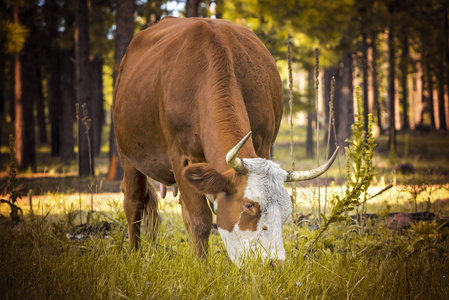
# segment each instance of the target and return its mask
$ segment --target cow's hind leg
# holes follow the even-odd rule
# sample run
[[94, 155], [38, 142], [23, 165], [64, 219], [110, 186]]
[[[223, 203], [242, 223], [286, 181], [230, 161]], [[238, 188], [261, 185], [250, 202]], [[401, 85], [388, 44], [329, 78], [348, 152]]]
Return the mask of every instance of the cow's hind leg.
[[160, 218], [158, 212], [158, 206], [157, 195], [154, 188], [151, 183], [147, 182], [147, 191], [145, 199], [144, 214], [145, 234], [149, 235], [153, 242], [156, 238], [156, 233], [160, 223]]
[[128, 159], [122, 157], [121, 161], [124, 169], [124, 177], [121, 185], [121, 189], [124, 194], [124, 210], [128, 225], [128, 232], [131, 249], [135, 250], [138, 248], [142, 215], [145, 215], [145, 228], [155, 239], [155, 232], [158, 222], [157, 201], [157, 197], [153, 187], [147, 182], [146, 176], [133, 167], [127, 160]]

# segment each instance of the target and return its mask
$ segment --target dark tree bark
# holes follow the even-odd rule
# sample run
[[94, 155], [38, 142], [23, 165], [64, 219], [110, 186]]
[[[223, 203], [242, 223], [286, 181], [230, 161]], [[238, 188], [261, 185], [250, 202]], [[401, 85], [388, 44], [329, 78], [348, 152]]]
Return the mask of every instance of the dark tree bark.
[[114, 69], [114, 84], [118, 75], [119, 67], [121, 60], [124, 55], [129, 44], [133, 36], [134, 30], [134, 17], [135, 5], [134, 0], [126, 0], [120, 1], [118, 3], [116, 18], [116, 23], [117, 27], [116, 30], [115, 53], [114, 58], [115, 62]]
[[447, 14], [447, 5], [446, 1], [442, 1], [443, 3], [443, 9], [441, 14], [441, 18], [440, 39], [442, 41], [440, 49], [441, 56], [440, 60], [441, 62], [438, 68], [438, 108], [440, 124], [440, 131], [447, 131], [446, 117], [445, 106], [445, 87], [446, 79], [445, 81], [446, 67], [445, 62], [448, 50], [448, 45], [447, 41], [448, 37], [448, 33], [446, 24]]
[[[75, 112], [76, 96], [76, 73], [75, 60], [74, 45], [69, 44], [60, 49], [61, 61], [61, 100], [60, 131], [60, 156], [61, 160], [66, 161], [72, 160], [76, 158], [74, 148], [76, 141], [76, 137], [74, 129], [74, 125], [76, 122]], [[73, 33], [72, 35], [69, 29], [74, 27], [75, 10], [72, 2], [64, 1], [63, 14], [66, 26], [66, 31], [64, 35], [71, 39], [74, 39]]]
[[421, 83], [421, 92], [420, 90], [421, 96], [421, 101], [422, 105], [420, 115], [420, 120], [418, 124], [418, 126], [420, 126], [424, 125], [424, 114], [426, 110], [426, 107], [427, 99], [425, 96], [426, 77], [425, 74], [425, 66], [424, 66], [422, 61], [420, 62], [421, 70], [421, 79], [420, 77]]
[[62, 91], [61, 98], [62, 102], [60, 116], [61, 123], [60, 124], [60, 158], [64, 161], [75, 159], [75, 155], [74, 148], [75, 142], [73, 126], [75, 122], [75, 114], [76, 92], [74, 87], [75, 79], [75, 67], [72, 55], [73, 49], [68, 48], [61, 51], [62, 73], [61, 81]]
[[103, 91], [103, 81], [102, 76], [103, 60], [99, 58], [95, 58], [90, 61], [91, 75], [91, 98], [92, 104], [90, 113], [92, 121], [92, 133], [93, 139], [92, 139], [94, 154], [96, 157], [100, 154], [102, 130], [102, 126], [104, 122]]
[[186, 5], [186, 17], [199, 17], [199, 7], [201, 0], [187, 0]]
[[60, 128], [59, 130], [60, 122], [61, 100], [60, 76], [61, 78], [60, 61], [60, 50], [58, 44], [58, 8], [56, 0], [46, 0], [46, 21], [48, 28], [50, 43], [50, 100], [49, 104], [51, 131], [51, 156], [58, 156], [60, 151]]
[[372, 71], [371, 76], [372, 74], [373, 96], [373, 106], [374, 106], [376, 110], [377, 122], [380, 132], [384, 131], [383, 130], [382, 126], [381, 111], [381, 106], [379, 96], [379, 89], [378, 78], [377, 65], [378, 53], [376, 41], [377, 37], [374, 33], [371, 38], [372, 56]]
[[404, 31], [403, 35], [402, 46], [401, 60], [400, 64], [401, 72], [401, 77], [402, 97], [403, 119], [402, 126], [402, 130], [408, 130], [410, 127], [408, 115], [408, 92], [407, 94], [408, 88], [407, 82], [408, 74], [408, 63], [409, 53], [408, 36]]
[[6, 98], [7, 98], [6, 102], [8, 102], [9, 106], [8, 111], [11, 118], [11, 123], [15, 123], [15, 115], [16, 117], [15, 110], [15, 88], [14, 84], [16, 76], [15, 73], [15, 64], [16, 62], [14, 54], [13, 57], [10, 67], [10, 71], [11, 83], [12, 83], [14, 87], [9, 91], [9, 93]]
[[[5, 101], [6, 103], [5, 91], [6, 73], [5, 75], [6, 68], [5, 59], [6, 61], [6, 56], [1, 50], [0, 52], [0, 145], [2, 145], [2, 140], [3, 126], [5, 122], [6, 118], [5, 109]], [[0, 42], [0, 50], [4, 47], [3, 43]], [[3, 40], [1, 39], [0, 39], [1, 42]]]
[[351, 137], [351, 126], [354, 122], [354, 115], [353, 92], [353, 64], [352, 53], [345, 53], [343, 56], [343, 65], [341, 78], [340, 82], [337, 86], [339, 87], [338, 92], [339, 98], [338, 103], [335, 107], [335, 114], [338, 115], [338, 123], [336, 124], [338, 140], [338, 145], [342, 146], [346, 145], [345, 140]]
[[388, 76], [387, 87], [389, 110], [388, 109], [389, 119], [389, 135], [388, 148], [390, 149], [392, 142], [394, 147], [393, 152], [395, 150], [396, 144], [395, 114], [396, 107], [395, 106], [395, 88], [394, 84], [395, 78], [395, 60], [394, 25], [394, 16], [391, 6], [390, 11], [392, 16], [390, 21], [388, 33]]
[[215, 5], [216, 3], [215, 10], [215, 16], [217, 19], [221, 19], [223, 14], [223, 7], [224, 5], [223, 0], [215, 0]]
[[335, 76], [334, 75], [331, 70], [331, 68], [326, 68], [325, 70], [324, 68], [323, 81], [323, 87], [324, 91], [323, 95], [325, 108], [325, 121], [326, 119], [325, 126], [325, 131], [324, 142], [327, 146], [328, 136], [328, 127], [330, 115], [329, 113], [331, 89], [331, 84], [332, 76]]
[[313, 145], [313, 122], [315, 114], [314, 105], [314, 69], [309, 67], [308, 72], [308, 103], [309, 109], [307, 115], [307, 123], [306, 146], [306, 155], [308, 158], [312, 158], [314, 154]]
[[[90, 149], [89, 147], [85, 124], [81, 120], [83, 117], [83, 113], [81, 107], [85, 103], [88, 111], [92, 111], [92, 105], [90, 97], [89, 46], [88, 13], [87, 0], [77, 0], [75, 19], [76, 23], [75, 32], [76, 74], [76, 88], [77, 102], [80, 108], [79, 114], [78, 131], [78, 142], [79, 176], [86, 176], [94, 174], [94, 159], [92, 150], [92, 142], [90, 145]], [[92, 131], [91, 128], [88, 132], [91, 142], [92, 140]], [[91, 157], [92, 161], [90, 162], [89, 156]], [[90, 166], [92, 163], [92, 169]]]
[[434, 88], [433, 83], [433, 75], [431, 71], [431, 68], [429, 63], [427, 63], [426, 67], [426, 71], [425, 73], [427, 81], [428, 96], [427, 98], [428, 108], [430, 113], [431, 125], [434, 130], [436, 129], [436, 121], [435, 114], [434, 101], [433, 92]]
[[38, 77], [37, 84], [38, 84], [37, 89], [38, 94], [36, 96], [36, 124], [38, 128], [38, 138], [40, 143], [46, 143], [48, 139], [47, 134], [46, 128], [45, 113], [45, 107], [43, 91], [41, 70], [38, 66], [37, 73], [37, 79]]
[[[130, 42], [133, 36], [134, 26], [134, 16], [135, 4], [133, 0], [129, 0], [125, 1], [119, 1], [116, 18], [117, 27], [116, 34], [114, 75], [114, 84], [118, 75], [119, 67], [122, 58], [126, 51], [126, 49]], [[107, 180], [120, 180], [123, 176], [123, 169], [120, 163], [113, 124], [113, 121], [111, 124], [110, 147], [110, 163]]]
[[25, 44], [21, 54], [15, 54], [15, 132], [15, 154], [18, 170], [26, 170], [29, 166], [35, 171], [36, 158], [35, 151], [35, 139], [33, 107], [35, 92], [33, 88], [37, 79], [36, 72], [37, 65], [34, 56], [34, 37], [31, 30], [33, 18], [33, 12], [29, 9], [25, 10], [19, 17], [19, 7], [14, 7], [14, 21], [17, 23], [22, 22], [30, 31], [26, 38]]
[[421, 52], [422, 54], [420, 63], [422, 67], [422, 92], [421, 90], [423, 108], [421, 114], [421, 121], [420, 125], [425, 125], [425, 120], [424, 115], [428, 114], [430, 118], [430, 126], [432, 130], [436, 130], [436, 122], [434, 106], [433, 88], [434, 90], [433, 81], [433, 75], [432, 71], [434, 67], [431, 63], [432, 62], [431, 57], [429, 53], [431, 48], [426, 42], [426, 34], [423, 30], [420, 37], [423, 42]]
[[362, 32], [362, 51], [363, 61], [362, 66], [363, 80], [362, 84], [363, 90], [363, 106], [364, 128], [365, 132], [368, 132], [368, 116], [369, 112], [368, 97], [368, 49], [367, 34], [364, 32]]
[[443, 45], [446, 49], [445, 51], [446, 55], [443, 59], [445, 60], [446, 70], [445, 75], [446, 85], [449, 90], [449, 19], [448, 21], [449, 13], [449, 3], [445, 2], [444, 3], [443, 10], [444, 14], [443, 19], [443, 38], [442, 42], [444, 43]]

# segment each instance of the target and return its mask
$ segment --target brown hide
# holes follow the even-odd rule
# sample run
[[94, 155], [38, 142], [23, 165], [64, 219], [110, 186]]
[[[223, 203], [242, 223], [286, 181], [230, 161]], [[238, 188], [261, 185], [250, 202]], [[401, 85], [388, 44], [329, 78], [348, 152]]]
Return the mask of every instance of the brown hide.
[[[192, 227], [193, 233], [197, 233], [195, 227], [206, 227], [199, 235], [208, 236], [206, 221], [194, 221], [202, 218], [205, 209], [198, 199], [204, 198], [196, 192], [188, 189], [181, 174], [183, 167], [193, 163], [206, 162], [221, 174], [230, 169], [225, 160], [226, 153], [240, 141], [250, 130], [253, 136], [238, 155], [242, 158], [269, 157], [270, 148], [278, 132], [283, 108], [283, 92], [281, 80], [273, 58], [255, 34], [245, 28], [224, 20], [167, 17], [158, 23], [138, 33], [132, 40], [122, 61], [114, 92], [113, 113], [114, 125], [121, 159], [129, 162], [127, 168], [134, 168], [139, 172], [167, 185], [178, 183], [183, 207], [183, 215], [187, 225]], [[189, 211], [189, 215], [184, 215], [185, 208]], [[127, 197], [125, 192], [125, 209]]]
[[120, 74], [116, 85], [113, 110], [118, 144], [121, 151], [139, 171], [163, 183], [175, 183], [171, 173], [170, 156], [182, 156], [191, 161], [206, 161], [222, 172], [229, 167], [225, 162], [225, 154], [251, 130], [255, 153], [250, 149], [242, 150], [243, 157], [251, 155], [268, 158], [270, 147], [274, 141], [281, 119], [283, 103], [281, 82], [274, 60], [259, 39], [249, 30], [226, 21], [190, 18], [186, 19], [167, 17], [160, 22], [137, 34], [130, 44], [120, 67]]

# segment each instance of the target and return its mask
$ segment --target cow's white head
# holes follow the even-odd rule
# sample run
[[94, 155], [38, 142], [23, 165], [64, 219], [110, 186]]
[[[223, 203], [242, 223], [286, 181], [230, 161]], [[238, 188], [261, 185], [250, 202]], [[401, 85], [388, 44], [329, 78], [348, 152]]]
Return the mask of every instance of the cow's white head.
[[297, 172], [289, 172], [284, 170], [277, 164], [269, 160], [257, 158], [238, 159], [237, 155], [250, 136], [251, 132], [246, 136], [226, 155], [226, 160], [232, 169], [224, 173], [220, 173], [207, 163], [192, 164], [184, 169], [184, 176], [199, 193], [213, 196], [215, 200], [215, 209], [217, 216], [217, 222], [218, 230], [225, 244], [229, 256], [234, 263], [239, 265], [245, 257], [255, 254], [281, 264], [285, 259], [285, 252], [282, 235], [282, 226], [292, 211], [292, 201], [284, 185], [285, 182], [307, 180], [317, 177], [326, 171], [335, 159], [338, 148], [329, 161], [322, 166], [309, 171]]

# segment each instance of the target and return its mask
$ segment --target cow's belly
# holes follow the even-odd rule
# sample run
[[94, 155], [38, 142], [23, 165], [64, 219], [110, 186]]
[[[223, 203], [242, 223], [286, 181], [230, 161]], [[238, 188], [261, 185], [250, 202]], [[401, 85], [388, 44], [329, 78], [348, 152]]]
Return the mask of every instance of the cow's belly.
[[[175, 183], [167, 147], [163, 134], [158, 128], [157, 120], [146, 115], [142, 115], [137, 111], [130, 113], [126, 113], [128, 109], [128, 105], [121, 105], [117, 107], [126, 112], [123, 114], [115, 112], [114, 117], [114, 121], [118, 147], [122, 158], [128, 160], [138, 171], [147, 176], [166, 185], [170, 185]], [[133, 116], [133, 118], [126, 117], [122, 119], [122, 116]]]
[[[166, 185], [171, 185], [175, 183], [175, 179], [173, 173], [171, 163], [166, 151], [161, 151], [160, 147], [154, 143], [149, 142], [151, 141], [143, 142], [128, 142], [125, 144], [118, 143], [121, 152], [121, 156], [128, 160], [138, 171], [147, 176]], [[141, 151], [134, 151], [135, 147], [143, 149]]]

